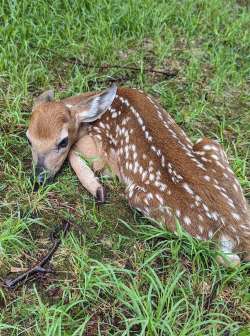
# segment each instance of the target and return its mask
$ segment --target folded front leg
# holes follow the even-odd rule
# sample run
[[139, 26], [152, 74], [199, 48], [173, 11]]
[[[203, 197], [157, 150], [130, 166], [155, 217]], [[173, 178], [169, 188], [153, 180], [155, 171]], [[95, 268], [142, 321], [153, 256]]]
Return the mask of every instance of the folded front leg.
[[101, 165], [101, 160], [98, 160], [98, 154], [96, 146], [93, 140], [88, 136], [81, 138], [71, 150], [69, 154], [69, 161], [72, 167], [79, 179], [82, 185], [95, 197], [97, 201], [101, 203], [105, 202], [106, 198], [106, 193], [104, 187], [100, 183], [98, 179], [93, 172], [84, 159], [89, 160], [95, 160], [97, 165], [97, 161], [99, 161], [99, 168]]

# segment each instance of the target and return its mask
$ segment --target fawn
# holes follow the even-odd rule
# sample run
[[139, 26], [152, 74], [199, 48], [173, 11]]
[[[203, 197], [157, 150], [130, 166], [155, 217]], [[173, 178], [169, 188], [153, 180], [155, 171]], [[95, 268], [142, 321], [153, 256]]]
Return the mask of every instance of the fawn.
[[[52, 177], [57, 173], [67, 156], [72, 167], [84, 187], [100, 202], [105, 202], [105, 190], [94, 173], [109, 167], [126, 186], [126, 195], [130, 204], [145, 215], [162, 223], [171, 231], [176, 231], [176, 219], [188, 233], [196, 238], [205, 240], [214, 239], [219, 242], [222, 251], [227, 257], [220, 257], [220, 263], [240, 264], [239, 252], [245, 260], [250, 261], [250, 212], [239, 183], [230, 167], [225, 153], [220, 145], [215, 141], [204, 138], [193, 144], [171, 117], [154, 99], [139, 90], [113, 86], [104, 91], [87, 93], [53, 102], [53, 91], [47, 91], [37, 98], [34, 105], [27, 134], [39, 182], [43, 182], [45, 175]], [[81, 157], [92, 160], [92, 170]]]

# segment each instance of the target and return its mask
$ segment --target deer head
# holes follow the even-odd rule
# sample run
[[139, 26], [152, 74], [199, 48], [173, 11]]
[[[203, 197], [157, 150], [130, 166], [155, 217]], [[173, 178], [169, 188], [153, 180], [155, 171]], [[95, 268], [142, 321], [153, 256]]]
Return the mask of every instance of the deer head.
[[43, 183], [45, 178], [53, 178], [59, 170], [64, 162], [73, 143], [76, 141], [78, 132], [81, 124], [81, 133], [87, 128], [88, 124], [100, 118], [110, 106], [114, 100], [117, 88], [114, 86], [104, 91], [97, 93], [90, 93], [79, 96], [74, 99], [61, 101], [53, 101], [53, 91], [47, 91], [40, 95], [35, 101], [32, 111], [29, 128], [26, 133], [32, 152], [32, 157], [39, 183]]

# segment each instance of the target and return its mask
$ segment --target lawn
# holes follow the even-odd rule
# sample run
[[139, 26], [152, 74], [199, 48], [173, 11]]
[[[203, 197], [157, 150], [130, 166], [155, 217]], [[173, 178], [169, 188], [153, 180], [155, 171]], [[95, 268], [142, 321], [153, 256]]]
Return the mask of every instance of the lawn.
[[[231, 165], [243, 188], [246, 197], [250, 197], [249, 163], [250, 123], [250, 8], [248, 0], [136, 0], [37, 1], [19, 0], [1, 1], [0, 12], [0, 255], [0, 335], [92, 336], [101, 335], [156, 335], [169, 336], [200, 335], [250, 336], [250, 296], [249, 263], [235, 269], [226, 269], [215, 263], [216, 252], [208, 242], [200, 242], [181, 232], [176, 236], [147, 220], [128, 206], [123, 196], [123, 186], [115, 179], [102, 178], [109, 192], [108, 203], [97, 208], [93, 198], [82, 187], [67, 162], [53, 183], [34, 192], [31, 180], [31, 152], [25, 136], [34, 97], [49, 88], [54, 88], [57, 99], [87, 91], [107, 88], [113, 81], [120, 85], [140, 88], [157, 98], [193, 141], [204, 135], [220, 141], [227, 152]], [[46, 254], [51, 244], [49, 237], [65, 218], [73, 224], [49, 265], [53, 272], [39, 276], [14, 290], [4, 288], [4, 280], [17, 276], [18, 272], [32, 266]]]

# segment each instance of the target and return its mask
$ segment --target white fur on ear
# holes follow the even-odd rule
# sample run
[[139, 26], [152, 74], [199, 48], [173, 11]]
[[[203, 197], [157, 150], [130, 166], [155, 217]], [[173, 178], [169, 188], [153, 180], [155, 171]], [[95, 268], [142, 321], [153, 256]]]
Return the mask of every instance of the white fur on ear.
[[86, 114], [85, 112], [83, 118], [84, 118], [84, 122], [91, 122], [95, 120], [100, 118], [105, 111], [110, 107], [115, 97], [117, 90], [117, 89], [116, 85], [113, 85], [113, 86], [103, 92], [95, 97], [93, 97], [91, 101], [89, 107], [89, 109]]
[[92, 122], [100, 118], [112, 104], [116, 94], [117, 90], [117, 86], [113, 84], [113, 86], [102, 92], [83, 100], [82, 102], [77, 105], [66, 104], [67, 107], [71, 110], [75, 112], [77, 117], [80, 122]]

